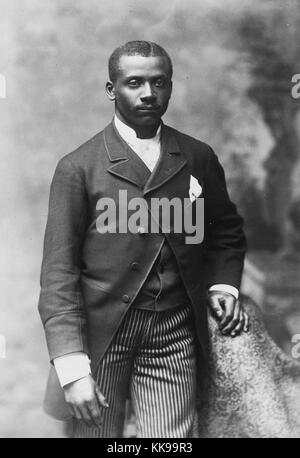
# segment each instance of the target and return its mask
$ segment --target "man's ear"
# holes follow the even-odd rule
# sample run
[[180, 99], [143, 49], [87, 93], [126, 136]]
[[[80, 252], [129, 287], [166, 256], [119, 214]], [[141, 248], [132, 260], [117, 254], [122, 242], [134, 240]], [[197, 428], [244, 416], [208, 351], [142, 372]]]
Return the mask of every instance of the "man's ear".
[[109, 81], [106, 84], [106, 88], [105, 86], [107, 97], [108, 97], [110, 101], [115, 101], [115, 90], [113, 82]]
[[170, 93], [169, 100], [171, 98], [173, 89], [173, 82], [171, 79], [170, 84]]

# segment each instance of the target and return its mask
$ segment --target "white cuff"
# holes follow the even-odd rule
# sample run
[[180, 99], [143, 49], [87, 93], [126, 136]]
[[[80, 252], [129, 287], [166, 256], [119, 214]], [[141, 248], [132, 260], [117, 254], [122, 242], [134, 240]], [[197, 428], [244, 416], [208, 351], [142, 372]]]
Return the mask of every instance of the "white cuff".
[[215, 284], [209, 288], [209, 291], [220, 291], [232, 294], [237, 300], [239, 296], [239, 292], [238, 289], [230, 285], [224, 284]]
[[90, 374], [91, 372], [90, 365], [90, 361], [87, 354], [82, 352], [76, 352], [55, 358], [53, 361], [57, 374], [60, 383], [62, 387], [70, 383], [80, 379]]

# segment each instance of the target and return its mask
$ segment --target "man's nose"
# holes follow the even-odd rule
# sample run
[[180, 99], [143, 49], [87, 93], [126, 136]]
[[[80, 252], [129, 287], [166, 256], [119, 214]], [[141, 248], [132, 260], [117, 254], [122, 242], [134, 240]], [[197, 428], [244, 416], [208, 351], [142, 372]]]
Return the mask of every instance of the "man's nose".
[[145, 83], [143, 87], [143, 91], [141, 95], [141, 98], [142, 100], [147, 99], [152, 99], [156, 97], [155, 91], [153, 89], [152, 85], [149, 83]]

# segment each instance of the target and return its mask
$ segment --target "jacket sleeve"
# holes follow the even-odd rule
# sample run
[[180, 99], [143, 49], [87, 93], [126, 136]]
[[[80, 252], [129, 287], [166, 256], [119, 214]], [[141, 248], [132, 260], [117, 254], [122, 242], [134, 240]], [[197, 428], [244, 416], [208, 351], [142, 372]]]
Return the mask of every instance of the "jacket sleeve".
[[205, 209], [205, 258], [207, 269], [207, 286], [209, 287], [214, 284], [226, 284], [231, 285], [239, 289], [241, 280], [246, 249], [246, 239], [243, 230], [243, 219], [237, 212], [236, 207], [231, 201], [228, 194], [225, 178], [224, 171], [218, 160], [217, 156], [210, 147], [210, 152], [207, 165], [205, 177], [205, 197], [204, 201]]
[[44, 326], [49, 354], [51, 362], [54, 358], [70, 353], [82, 351], [88, 354], [86, 334], [86, 322], [84, 306], [80, 285], [80, 267], [81, 251], [86, 224], [87, 206], [87, 199], [83, 180], [79, 172], [66, 156], [58, 164], [51, 184], [48, 215], [44, 243], [44, 248], [41, 275], [41, 289], [38, 309]]

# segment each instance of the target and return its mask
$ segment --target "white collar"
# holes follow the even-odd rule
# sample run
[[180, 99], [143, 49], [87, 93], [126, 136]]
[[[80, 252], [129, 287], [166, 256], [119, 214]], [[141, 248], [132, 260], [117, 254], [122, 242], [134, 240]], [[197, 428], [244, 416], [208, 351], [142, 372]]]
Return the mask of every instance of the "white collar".
[[160, 124], [154, 137], [147, 139], [141, 139], [136, 136], [136, 134], [135, 130], [130, 127], [123, 122], [115, 115], [114, 118], [115, 127], [120, 135], [129, 145], [134, 146], [142, 143], [145, 144], [152, 144], [150, 143], [158, 144], [160, 143], [161, 135], [161, 124]]

